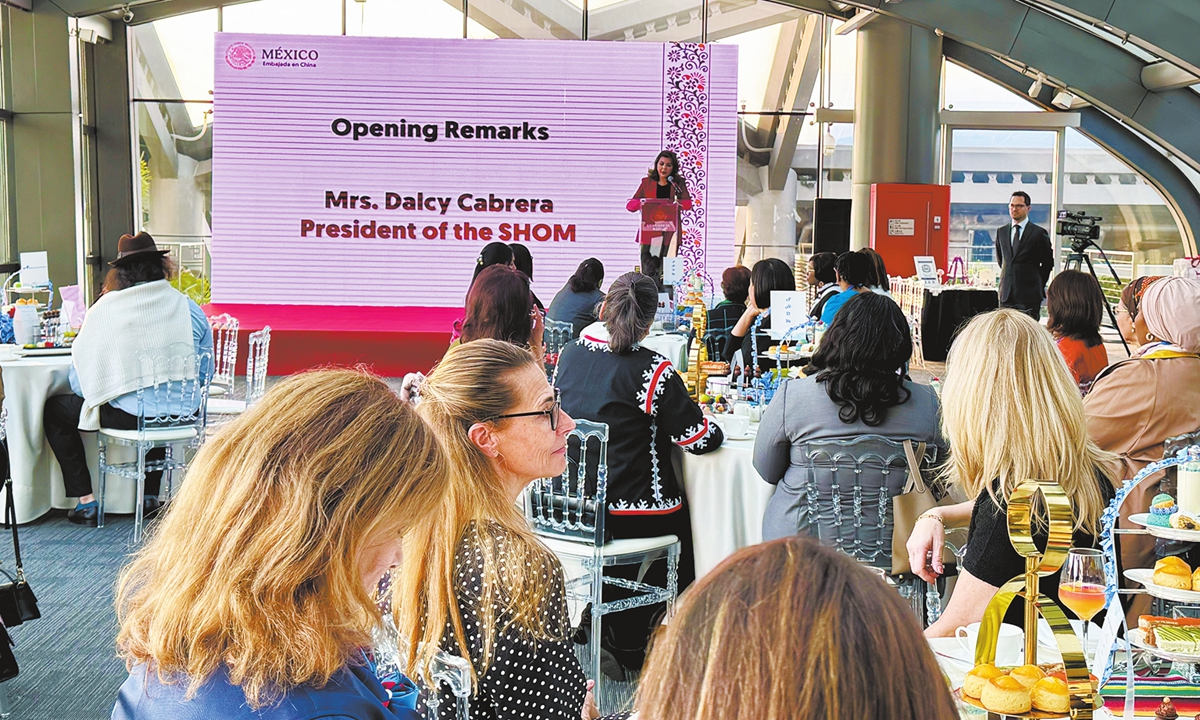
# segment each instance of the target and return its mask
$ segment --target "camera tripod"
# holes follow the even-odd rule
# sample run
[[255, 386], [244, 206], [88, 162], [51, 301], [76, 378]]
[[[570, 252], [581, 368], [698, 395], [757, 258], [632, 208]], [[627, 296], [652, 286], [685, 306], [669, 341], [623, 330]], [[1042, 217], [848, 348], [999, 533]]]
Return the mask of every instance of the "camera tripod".
[[[1068, 256], [1064, 265], [1064, 269], [1082, 270], [1086, 262], [1087, 271], [1099, 282], [1092, 261], [1085, 251], [1089, 247], [1095, 248], [1101, 256], [1118, 287], [1122, 287], [1122, 282], [1105, 253], [1095, 242], [1089, 239], [1083, 240], [1077, 239], [1072, 242], [1071, 247], [1072, 251]], [[1112, 306], [1107, 297], [1102, 291], [1105, 308], [1114, 328], [1116, 328], [1122, 344], [1128, 355], [1133, 355], [1124, 337], [1120, 332]]]

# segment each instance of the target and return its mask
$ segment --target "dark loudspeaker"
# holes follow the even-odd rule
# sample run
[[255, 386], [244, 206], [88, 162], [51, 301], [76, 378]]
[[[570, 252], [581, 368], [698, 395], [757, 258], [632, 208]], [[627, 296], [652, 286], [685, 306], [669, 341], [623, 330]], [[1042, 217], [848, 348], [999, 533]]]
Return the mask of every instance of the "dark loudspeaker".
[[814, 211], [813, 253], [832, 252], [839, 255], [849, 250], [850, 240], [851, 200], [847, 199], [819, 198], [815, 200]]

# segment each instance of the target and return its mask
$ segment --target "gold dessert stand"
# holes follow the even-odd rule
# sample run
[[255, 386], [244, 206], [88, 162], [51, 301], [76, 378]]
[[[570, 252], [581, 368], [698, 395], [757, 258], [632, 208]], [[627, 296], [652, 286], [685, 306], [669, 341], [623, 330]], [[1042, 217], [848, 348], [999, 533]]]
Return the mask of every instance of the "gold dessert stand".
[[[1073, 516], [1070, 502], [1060, 485], [1051, 481], [1027, 480], [1017, 487], [1009, 498], [1007, 515], [1009, 538], [1015, 550], [1026, 559], [1025, 573], [1005, 583], [990, 601], [982, 620], [975, 653], [975, 664], [994, 663], [1001, 624], [1013, 600], [1018, 596], [1026, 600], [1024, 609], [1025, 661], [1036, 663], [1037, 653], [1038, 616], [1045, 618], [1054, 634], [1056, 644], [1062, 655], [1070, 700], [1069, 717], [1073, 720], [1091, 720], [1100, 697], [1092, 685], [1081, 642], [1059, 605], [1039, 591], [1039, 579], [1059, 571], [1072, 544]], [[1034, 503], [1039, 497], [1047, 510], [1049, 535], [1045, 553], [1040, 552], [1033, 540]], [[1056, 714], [1035, 711], [1024, 715], [1003, 717], [1037, 718], [1064, 717]], [[989, 710], [989, 720], [1003, 716]]]

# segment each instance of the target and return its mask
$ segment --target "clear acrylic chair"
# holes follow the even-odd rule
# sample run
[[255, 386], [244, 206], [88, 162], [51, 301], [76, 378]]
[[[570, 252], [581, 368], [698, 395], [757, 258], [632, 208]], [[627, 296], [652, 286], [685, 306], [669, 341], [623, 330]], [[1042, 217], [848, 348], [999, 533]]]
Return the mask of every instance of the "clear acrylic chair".
[[265, 393], [267, 375], [271, 328], [267, 325], [263, 329], [250, 334], [248, 340], [248, 351], [246, 367], [246, 386], [244, 398], [228, 397], [211, 398], [207, 404], [207, 413], [210, 430], [223, 424], [233, 417], [242, 413]]
[[225, 313], [207, 318], [213, 333], [214, 376], [210, 388], [210, 393], [214, 395], [232, 394], [234, 388], [238, 350], [239, 320]]
[[[629, 609], [666, 602], [668, 617], [673, 613], [678, 581], [677, 577], [680, 543], [675, 535], [606, 541], [604, 527], [607, 487], [607, 449], [610, 428], [603, 423], [575, 419], [576, 427], [568, 437], [568, 465], [562, 476], [534, 481], [525, 496], [526, 514], [533, 529], [556, 556], [581, 563], [586, 574], [567, 583], [568, 598], [591, 603], [591, 652], [589, 676], [597, 682], [595, 697], [601, 698], [600, 645], [602, 616]], [[604, 577], [603, 568], [621, 565], [647, 565], [662, 558], [667, 564], [666, 588], [621, 578]], [[603, 583], [633, 592], [631, 597], [605, 603], [601, 600]]]
[[[910, 604], [919, 621], [925, 626], [940, 616], [941, 604], [937, 588], [910, 574], [892, 574], [893, 497], [903, 492], [908, 476], [908, 466], [903, 443], [879, 435], [869, 434], [841, 440], [825, 440], [803, 444], [801, 454], [806, 470], [804, 484], [799, 494], [800, 502], [795, 513], [797, 532], [815, 537], [822, 545], [832, 547], [879, 571]], [[932, 467], [939, 461], [937, 446], [928, 445], [920, 461], [922, 470]]]
[[[175, 459], [173, 447], [179, 445], [196, 448], [203, 442], [208, 393], [213, 373], [213, 357], [207, 352], [196, 354], [191, 344], [177, 344], [170, 347], [174, 351], [162, 356], [140, 356], [138, 361], [144, 386], [137, 391], [138, 417], [136, 430], [123, 430], [100, 427], [99, 446], [98, 528], [103, 528], [105, 521], [105, 492], [107, 475], [113, 474], [134, 480], [136, 484], [134, 543], [140, 542], [143, 528], [143, 506], [146, 472], [162, 470], [168, 499], [171, 493], [170, 478], [173, 471], [186, 469], [186, 456]], [[136, 461], [113, 463], [108, 462], [108, 450], [113, 445], [135, 448]], [[147, 461], [146, 454], [150, 449], [165, 448], [165, 458], [160, 461]]]
[[543, 340], [545, 351], [545, 364], [548, 378], [553, 379], [558, 357], [563, 348], [573, 340], [573, 325], [569, 322], [557, 321], [547, 318], [544, 322], [544, 333]]

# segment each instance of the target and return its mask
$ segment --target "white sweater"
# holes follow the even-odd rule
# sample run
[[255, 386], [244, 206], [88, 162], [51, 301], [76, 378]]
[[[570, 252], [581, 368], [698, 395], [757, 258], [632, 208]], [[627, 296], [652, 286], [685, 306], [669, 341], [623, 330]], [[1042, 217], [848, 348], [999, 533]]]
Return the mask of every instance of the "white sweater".
[[151, 369], [138, 360], [143, 357], [163, 357], [194, 352], [190, 312], [187, 298], [164, 279], [109, 293], [100, 298], [88, 312], [73, 346], [73, 361], [84, 397], [79, 427], [84, 430], [99, 429], [99, 407], [110, 400], [166, 380], [188, 380], [194, 378], [194, 367], [185, 363], [171, 363], [182, 371], [182, 377], [153, 377]]

